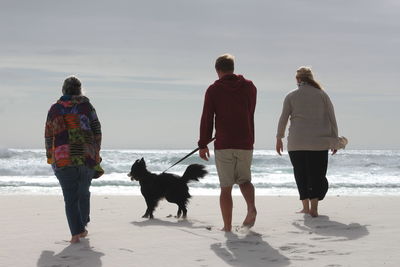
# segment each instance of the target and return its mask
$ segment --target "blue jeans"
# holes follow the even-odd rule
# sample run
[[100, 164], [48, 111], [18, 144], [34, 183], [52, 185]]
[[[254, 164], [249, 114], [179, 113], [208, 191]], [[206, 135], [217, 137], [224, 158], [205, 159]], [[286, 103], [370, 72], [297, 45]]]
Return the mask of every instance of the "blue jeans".
[[87, 224], [90, 220], [89, 213], [90, 215], [90, 193], [89, 188], [95, 171], [85, 166], [70, 166], [55, 171], [55, 174], [62, 188], [64, 198], [66, 215], [69, 227], [72, 235], [76, 235], [84, 232]]

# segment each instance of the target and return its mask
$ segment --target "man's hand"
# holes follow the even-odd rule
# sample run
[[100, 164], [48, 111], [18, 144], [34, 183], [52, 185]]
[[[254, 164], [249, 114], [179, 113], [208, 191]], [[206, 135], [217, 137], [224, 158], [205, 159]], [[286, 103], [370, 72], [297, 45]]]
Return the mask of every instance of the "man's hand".
[[336, 149], [331, 149], [332, 155], [334, 155], [338, 152], [337, 151]]
[[283, 143], [281, 138], [277, 138], [276, 143], [276, 151], [279, 155], [283, 155], [280, 153], [283, 152]]
[[208, 161], [209, 157], [210, 159], [209, 149], [207, 148], [203, 148], [205, 149], [200, 149], [199, 152], [199, 156], [204, 160]]

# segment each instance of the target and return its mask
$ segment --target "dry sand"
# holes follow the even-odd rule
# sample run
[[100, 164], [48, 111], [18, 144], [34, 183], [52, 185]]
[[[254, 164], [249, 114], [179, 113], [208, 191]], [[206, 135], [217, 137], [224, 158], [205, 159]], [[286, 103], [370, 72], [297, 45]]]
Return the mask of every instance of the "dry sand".
[[295, 197], [280, 197], [256, 196], [258, 215], [256, 225], [250, 230], [240, 229], [240, 225], [245, 215], [245, 205], [242, 197], [234, 197], [234, 212], [233, 221], [235, 230], [227, 235], [220, 231], [222, 224], [217, 196], [194, 196], [189, 205], [187, 220], [179, 220], [173, 217], [177, 210], [176, 205], [162, 201], [154, 214], [156, 219], [150, 220], [140, 218], [146, 209], [142, 196], [92, 196], [92, 221], [89, 227], [89, 236], [78, 244], [71, 245], [66, 241], [70, 238], [64, 211], [62, 196], [0, 196], [0, 224], [1, 228], [0, 251], [0, 266], [50, 266], [54, 267], [75, 266], [93, 267], [98, 266], [202, 266], [330, 266], [400, 266], [400, 215], [399, 211], [400, 197], [327, 197], [320, 205], [320, 217], [314, 218], [296, 213], [302, 203]]

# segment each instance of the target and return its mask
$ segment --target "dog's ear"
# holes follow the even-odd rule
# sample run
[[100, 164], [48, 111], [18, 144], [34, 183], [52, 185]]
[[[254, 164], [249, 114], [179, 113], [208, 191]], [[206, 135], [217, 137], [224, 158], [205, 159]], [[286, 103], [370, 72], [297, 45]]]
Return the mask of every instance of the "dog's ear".
[[144, 158], [142, 157], [140, 161], [140, 162], [144, 162]]

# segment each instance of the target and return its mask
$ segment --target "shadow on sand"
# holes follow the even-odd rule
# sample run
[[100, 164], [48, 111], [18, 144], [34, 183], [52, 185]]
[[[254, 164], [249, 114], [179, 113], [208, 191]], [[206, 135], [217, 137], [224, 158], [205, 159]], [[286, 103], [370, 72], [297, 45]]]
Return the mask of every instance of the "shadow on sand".
[[85, 267], [97, 267], [102, 266], [101, 258], [104, 254], [93, 250], [93, 249], [90, 245], [89, 240], [83, 238], [80, 243], [75, 244], [71, 244], [67, 247], [57, 254], [53, 251], [46, 250], [42, 252], [39, 259], [37, 263], [37, 267], [68, 267], [72, 266], [76, 267], [80, 266]]
[[328, 238], [330, 237], [334, 237], [338, 238], [332, 241], [340, 241], [353, 240], [361, 238], [369, 234], [369, 232], [366, 225], [361, 225], [357, 223], [344, 224], [339, 222], [330, 220], [328, 216], [318, 216], [317, 218], [313, 218], [307, 215], [304, 215], [304, 226], [297, 222], [293, 222], [293, 225], [300, 230], [305, 231]]
[[243, 237], [233, 232], [224, 234], [227, 238], [226, 243], [215, 243], [211, 245], [211, 248], [215, 253], [218, 256], [228, 264], [232, 266], [250, 267], [267, 266], [287, 266], [291, 263], [289, 259], [281, 254], [278, 250], [273, 248], [266, 242], [262, 239], [262, 235], [252, 231], [246, 231]]
[[148, 219], [141, 221], [135, 221], [131, 222], [133, 225], [141, 227], [152, 226], [156, 226], [177, 227], [182, 227], [196, 229], [204, 229], [211, 230], [211, 226], [208, 225], [204, 222], [199, 221], [191, 219], [178, 219], [175, 221], [171, 221], [158, 219], [154, 218], [155, 219]]

